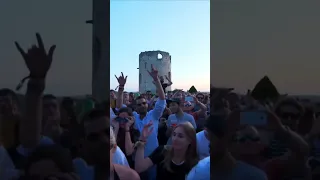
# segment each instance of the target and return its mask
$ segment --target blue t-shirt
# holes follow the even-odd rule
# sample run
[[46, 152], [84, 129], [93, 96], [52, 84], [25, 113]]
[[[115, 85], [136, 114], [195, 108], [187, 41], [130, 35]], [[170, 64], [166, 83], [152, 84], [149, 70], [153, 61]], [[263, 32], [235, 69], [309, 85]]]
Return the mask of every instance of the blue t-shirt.
[[[211, 179], [216, 179], [221, 180], [219, 179], [228, 180], [258, 180], [267, 180], [267, 177], [265, 173], [261, 170], [255, 167], [243, 162], [239, 161], [237, 161], [236, 165], [232, 170], [232, 171], [227, 173], [223, 172], [224, 173], [219, 174], [219, 172], [212, 173], [213, 177], [211, 177]], [[210, 156], [200, 161], [199, 162], [190, 172], [187, 177], [186, 180], [210, 180], [210, 160]]]

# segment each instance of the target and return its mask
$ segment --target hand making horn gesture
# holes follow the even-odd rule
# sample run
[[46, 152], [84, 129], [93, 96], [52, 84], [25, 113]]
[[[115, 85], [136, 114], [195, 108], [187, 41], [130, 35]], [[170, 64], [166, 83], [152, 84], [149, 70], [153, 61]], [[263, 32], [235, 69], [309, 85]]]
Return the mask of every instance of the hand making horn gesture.
[[159, 80], [158, 70], [154, 68], [153, 64], [151, 64], [151, 71], [152, 72], [148, 71], [149, 74], [153, 79], [155, 82], [158, 78]]
[[123, 72], [121, 72], [121, 74], [118, 78], [115, 74], [115, 76], [118, 82], [120, 87], [125, 85], [126, 84], [127, 76], [124, 77]]
[[45, 78], [47, 73], [50, 68], [52, 61], [53, 54], [56, 47], [55, 45], [52, 45], [47, 53], [44, 46], [42, 39], [39, 33], [36, 33], [37, 43], [38, 41], [38, 46], [36, 45], [32, 45], [32, 47], [28, 49], [27, 53], [22, 49], [18, 42], [15, 42], [16, 47], [22, 56], [30, 72], [29, 77], [32, 78], [37, 78], [41, 79]]

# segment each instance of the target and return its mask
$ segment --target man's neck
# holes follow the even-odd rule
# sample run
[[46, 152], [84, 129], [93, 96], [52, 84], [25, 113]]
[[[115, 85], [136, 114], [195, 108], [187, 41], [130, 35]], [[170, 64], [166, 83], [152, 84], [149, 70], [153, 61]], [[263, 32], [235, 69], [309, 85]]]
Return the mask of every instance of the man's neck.
[[236, 162], [236, 161], [232, 155], [231, 156], [230, 152], [227, 152], [224, 156], [218, 159], [212, 161], [211, 164], [212, 167], [214, 171], [229, 171], [235, 166]]
[[146, 116], [146, 114], [139, 114], [140, 120], [143, 120]]
[[184, 111], [183, 113], [182, 109], [179, 109], [177, 113], [175, 114], [179, 117], [182, 117], [184, 115]]

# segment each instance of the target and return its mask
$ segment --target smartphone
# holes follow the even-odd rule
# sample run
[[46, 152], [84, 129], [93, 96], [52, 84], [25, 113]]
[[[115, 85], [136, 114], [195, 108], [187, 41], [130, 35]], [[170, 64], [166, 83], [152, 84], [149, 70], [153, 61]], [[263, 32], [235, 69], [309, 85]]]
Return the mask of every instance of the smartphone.
[[186, 96], [185, 99], [185, 101], [193, 102], [193, 97], [191, 96]]
[[241, 112], [240, 117], [240, 124], [243, 125], [261, 126], [263, 126], [267, 124], [267, 115], [266, 113], [261, 111], [262, 112], [256, 111], [247, 111], [245, 112]]
[[116, 117], [115, 120], [120, 123], [127, 123], [128, 121], [128, 119], [126, 118]]

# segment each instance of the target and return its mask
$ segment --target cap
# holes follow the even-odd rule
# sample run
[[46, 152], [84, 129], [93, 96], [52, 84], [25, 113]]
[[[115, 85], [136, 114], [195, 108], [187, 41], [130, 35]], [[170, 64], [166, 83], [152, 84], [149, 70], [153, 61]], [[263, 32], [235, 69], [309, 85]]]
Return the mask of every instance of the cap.
[[181, 102], [182, 101], [178, 98], [170, 98], [172, 99], [167, 99], [166, 102], [168, 105], [173, 102], [177, 103], [179, 106]]

